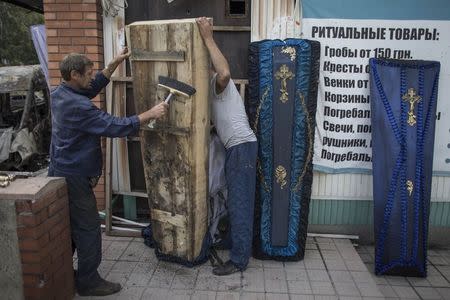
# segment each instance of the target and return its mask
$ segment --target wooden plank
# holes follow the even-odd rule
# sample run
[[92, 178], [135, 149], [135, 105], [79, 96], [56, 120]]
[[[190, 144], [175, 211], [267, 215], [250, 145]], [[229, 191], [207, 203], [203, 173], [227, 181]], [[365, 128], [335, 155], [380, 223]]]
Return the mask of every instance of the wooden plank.
[[170, 126], [164, 126], [163, 124], [159, 124], [154, 127], [151, 127], [151, 128], [147, 126], [142, 127], [141, 130], [148, 131], [158, 132], [163, 133], [172, 134], [176, 135], [185, 136], [190, 134], [190, 128], [185, 128]]
[[195, 43], [193, 46], [193, 71], [194, 83], [197, 90], [195, 101], [192, 101], [193, 106], [191, 111], [192, 115], [192, 119], [191, 126], [194, 130], [191, 143], [191, 161], [196, 163], [191, 175], [194, 181], [192, 184], [193, 197], [192, 201], [193, 207], [192, 209], [195, 213], [195, 218], [193, 214], [194, 238], [195, 244], [194, 253], [200, 253], [203, 240], [207, 230], [208, 217], [207, 204], [208, 195], [209, 147], [209, 130], [210, 126], [209, 113], [209, 104], [208, 100], [209, 94], [209, 76], [210, 66], [209, 55], [205, 47], [196, 23], [193, 32], [193, 39]]
[[[170, 147], [169, 139], [164, 135], [160, 135], [157, 133], [150, 133], [160, 141], [155, 141], [164, 147], [158, 147], [157, 153], [158, 157], [157, 160], [160, 168], [154, 168], [157, 170], [159, 169], [162, 175], [158, 183], [156, 180], [150, 188], [156, 191], [157, 197], [151, 207], [151, 211], [159, 209], [166, 211], [170, 211], [174, 214], [171, 196], [173, 189], [171, 184], [172, 180], [169, 166], [174, 158], [170, 155], [165, 155], [165, 148]], [[158, 239], [162, 252], [178, 256], [182, 256], [186, 253], [180, 253], [177, 249], [175, 242], [176, 232], [176, 227], [167, 222], [161, 222], [156, 219], [151, 221], [153, 224], [158, 223], [158, 226], [153, 226], [158, 229]], [[168, 34], [169, 34], [167, 25], [163, 24], [159, 25], [155, 25], [149, 28], [150, 43], [149, 44], [151, 50], [163, 52], [168, 50], [167, 44]], [[152, 75], [152, 82], [157, 83], [159, 74], [168, 74], [169, 63], [155, 61], [153, 65], [153, 69], [148, 73]], [[155, 95], [157, 100], [164, 98], [163, 92], [155, 87], [156, 91]], [[144, 143], [141, 143], [141, 149], [147, 140], [143, 139]], [[150, 141], [146, 148], [152, 146]], [[164, 122], [156, 122], [157, 126]], [[144, 171], [146, 168], [146, 164], [144, 161]]]
[[165, 62], [169, 61], [182, 62], [185, 60], [185, 53], [182, 51], [172, 51], [168, 50], [164, 51], [148, 51], [140, 49], [133, 49], [133, 51], [131, 55], [131, 59], [135, 61], [158, 61]]
[[127, 16], [128, 24], [140, 20], [153, 20], [176, 19], [187, 18], [190, 16], [208, 16], [213, 17], [215, 23], [223, 25], [250, 25], [250, 4], [257, 1], [246, 0], [246, 12], [245, 17], [241, 16], [237, 18], [231, 17], [226, 12], [226, 1], [197, 0], [193, 1], [187, 1], [179, 0], [172, 2], [172, 0], [159, 0], [155, 1], [128, 1]]
[[[177, 214], [186, 215], [191, 225], [195, 219], [195, 212], [192, 211], [194, 206], [190, 197], [189, 192], [193, 193], [193, 188], [189, 186], [189, 182], [195, 178], [195, 174], [191, 174], [192, 178], [189, 178], [189, 168], [192, 162], [190, 152], [192, 151], [189, 137], [186, 136], [182, 137], [168, 136], [173, 145], [183, 149], [179, 155], [173, 153], [174, 160], [182, 163], [179, 167], [174, 169], [172, 175], [173, 189], [171, 194], [172, 198], [171, 200], [172, 212]], [[168, 49], [184, 49], [186, 46], [186, 56], [187, 64], [170, 65], [169, 74], [171, 77], [176, 73], [177, 79], [183, 82], [190, 82], [193, 70], [192, 51], [193, 44], [192, 37], [193, 23], [186, 24], [168, 24], [168, 31], [169, 35], [167, 45]], [[174, 244], [178, 247], [177, 256], [186, 257], [190, 260], [195, 258], [194, 253], [195, 249], [195, 233], [187, 227], [183, 228], [175, 228]], [[169, 114], [169, 122], [173, 122], [176, 127], [182, 128], [191, 127], [192, 121], [192, 101], [188, 101], [184, 104], [177, 102], [172, 102], [172, 108]], [[185, 242], [186, 239], [194, 241], [192, 246]], [[177, 193], [177, 189], [184, 192]]]
[[[111, 203], [113, 190], [130, 191], [130, 175], [128, 161], [128, 146], [125, 138], [112, 140], [108, 138], [106, 144], [105, 179], [105, 209], [106, 213], [105, 220], [105, 228], [106, 234], [110, 234], [113, 230], [111, 221], [112, 211]], [[117, 16], [113, 18], [105, 16], [103, 17], [104, 41], [104, 50], [105, 62], [109, 62], [121, 51], [125, 41], [124, 38], [124, 9], [120, 8]], [[110, 114], [122, 117], [126, 116], [126, 85], [116, 81], [112, 80], [112, 84], [108, 85], [106, 89], [106, 102], [107, 110]], [[126, 73], [125, 63], [121, 63], [115, 71], [112, 78], [121, 78], [125, 77]], [[118, 1], [123, 3], [123, 0]]]
[[110, 79], [111, 82], [132, 82], [133, 80], [131, 76], [112, 76]]
[[[168, 76], [196, 87], [197, 93], [186, 101], [171, 101], [169, 112], [165, 120], [160, 120], [155, 123], [155, 130], [140, 130], [140, 141], [147, 189], [151, 211], [161, 211], [170, 213], [170, 216], [185, 216], [186, 227], [175, 226], [172, 222], [152, 218], [152, 227], [154, 235], [163, 253], [176, 256], [191, 261], [199, 255], [204, 236], [207, 229], [207, 189], [209, 118], [208, 99], [209, 65], [208, 56], [194, 19], [140, 22], [128, 25], [128, 44], [132, 52], [136, 49], [144, 49], [148, 51], [173, 51], [186, 53], [184, 62], [164, 61], [141, 61], [131, 59], [135, 105], [137, 114], [142, 112], [165, 99], [167, 92], [156, 87], [158, 76]], [[173, 134], [179, 132], [184, 134]]]
[[[106, 138], [105, 169], [105, 176], [104, 174], [105, 182], [105, 231], [106, 235], [111, 235], [112, 229], [112, 209], [111, 205], [112, 197], [112, 166], [113, 144], [111, 138]], [[105, 60], [112, 59], [114, 50], [113, 51], [113, 46], [112, 19], [104, 18], [103, 22], [104, 32], [104, 54]], [[105, 89], [106, 93], [106, 109], [108, 113], [112, 113], [112, 103], [111, 98], [114, 97], [113, 92], [112, 86], [108, 85]]]
[[[168, 169], [159, 170], [158, 180], [154, 180], [153, 176], [147, 167], [153, 160], [159, 161], [165, 160], [163, 148], [164, 144], [159, 136], [148, 131], [141, 131], [140, 136], [142, 141], [141, 148], [144, 169], [146, 180], [150, 210], [156, 209], [169, 210], [163, 198], [167, 198], [167, 193], [160, 190], [159, 182], [163, 182], [163, 187], [171, 182], [167, 177]], [[134, 81], [133, 84], [135, 99], [136, 112], [140, 113], [153, 106], [157, 103], [158, 98], [156, 86], [157, 80], [156, 72], [163, 74], [167, 74], [167, 67], [161, 63], [151, 62], [143, 62], [137, 63], [131, 58]], [[128, 43], [133, 54], [135, 48], [144, 49], [148, 48], [155, 51], [162, 50], [166, 50], [164, 39], [167, 33], [167, 28], [163, 26], [159, 26], [159, 35], [148, 26], [142, 25], [135, 28], [128, 26], [130, 37]], [[163, 253], [175, 255], [173, 244], [173, 226], [169, 224], [159, 222], [156, 220], [152, 220], [152, 226], [154, 238], [158, 243]], [[160, 41], [160, 47], [153, 45], [152, 40], [159, 37]], [[150, 154], [149, 150], [153, 143], [155, 145]], [[148, 98], [144, 96], [148, 94]]]
[[251, 31], [251, 27], [249, 26], [213, 26], [213, 30], [216, 31], [237, 32], [235, 31], [246, 31], [250, 32]]
[[[113, 146], [115, 151], [114, 161], [117, 171], [116, 177], [117, 175], [118, 188], [122, 191], [131, 191], [130, 182], [130, 178], [128, 146], [125, 138], [121, 138], [119, 139], [114, 139], [114, 143]], [[113, 42], [115, 51], [114, 56], [115, 56], [121, 51], [125, 41], [124, 31], [125, 29], [125, 16], [124, 9], [121, 9], [116, 17], [113, 18]], [[114, 111], [116, 116], [121, 117], [126, 117], [126, 84], [122, 84], [114, 83], [115, 96], [112, 100], [114, 105]], [[126, 76], [126, 63], [121, 63], [114, 73], [115, 76], [122, 77]]]
[[158, 221], [162, 223], [167, 223], [177, 227], [179, 227], [186, 230], [187, 224], [187, 220], [186, 216], [176, 214], [174, 215], [170, 212], [168, 212], [156, 209], [152, 209], [151, 212], [151, 219], [155, 221]]
[[262, 1], [252, 1], [251, 10], [251, 14], [250, 12], [251, 18], [251, 33], [250, 38], [251, 42], [258, 40], [260, 29], [259, 31], [260, 17], [260, 2]]
[[[130, 191], [130, 173], [129, 168], [128, 147], [126, 138], [114, 138], [115, 154], [115, 161], [117, 165], [118, 186], [119, 190], [124, 191]], [[124, 84], [113, 83], [114, 97], [113, 96], [114, 111], [114, 115], [120, 117], [126, 117], [126, 85]]]

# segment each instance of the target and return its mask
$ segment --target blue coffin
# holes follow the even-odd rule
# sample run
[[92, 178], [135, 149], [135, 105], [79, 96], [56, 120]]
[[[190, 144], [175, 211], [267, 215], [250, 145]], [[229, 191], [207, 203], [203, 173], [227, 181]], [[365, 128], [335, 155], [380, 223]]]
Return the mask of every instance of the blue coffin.
[[256, 133], [259, 145], [258, 156], [258, 176], [256, 190], [253, 247], [253, 255], [259, 259], [299, 260], [304, 257], [312, 179], [312, 165], [320, 51], [320, 44], [314, 41], [295, 39], [282, 40], [267, 40], [251, 43], [249, 47], [249, 96], [246, 106], [251, 126]]
[[373, 168], [374, 224], [376, 246], [375, 269], [376, 275], [385, 274], [407, 276], [426, 276], [427, 242], [431, 187], [436, 108], [440, 63], [433, 61], [370, 59], [371, 74], [370, 72], [371, 95]]

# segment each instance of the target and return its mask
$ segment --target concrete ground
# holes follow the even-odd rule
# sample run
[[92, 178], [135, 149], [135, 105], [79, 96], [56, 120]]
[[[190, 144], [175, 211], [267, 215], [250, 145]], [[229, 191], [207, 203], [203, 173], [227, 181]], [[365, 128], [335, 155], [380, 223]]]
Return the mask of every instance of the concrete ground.
[[[382, 276], [377, 278], [373, 273], [373, 247], [354, 247], [349, 240], [343, 239], [308, 238], [305, 259], [299, 262], [260, 261], [252, 258], [248, 268], [245, 272], [222, 277], [213, 276], [209, 262], [194, 268], [188, 268], [175, 264], [158, 261], [153, 250], [145, 246], [141, 238], [108, 237], [103, 235], [103, 260], [99, 270], [102, 276], [109, 280], [122, 283], [123, 289], [119, 294], [106, 297], [77, 297], [74, 299], [150, 299], [154, 300], [189, 299], [221, 300], [226, 299], [272, 299], [276, 300], [319, 299], [432, 299], [450, 299], [450, 250], [429, 251], [429, 277], [425, 279]], [[226, 259], [227, 252], [220, 252], [221, 256]]]

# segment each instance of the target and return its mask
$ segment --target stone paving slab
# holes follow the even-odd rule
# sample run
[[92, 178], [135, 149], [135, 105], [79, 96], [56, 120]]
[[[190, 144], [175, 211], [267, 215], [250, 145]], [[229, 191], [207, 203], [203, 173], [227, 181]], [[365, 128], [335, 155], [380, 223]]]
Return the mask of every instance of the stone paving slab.
[[[103, 235], [103, 260], [98, 271], [107, 279], [121, 283], [124, 288], [120, 293], [106, 297], [82, 297], [78, 296], [74, 299], [157, 299], [165, 300], [178, 299], [250, 300], [263, 299], [285, 300], [307, 299], [315, 300], [344, 299], [382, 299], [387, 295], [397, 297], [399, 293], [405, 296], [418, 296], [431, 298], [449, 294], [443, 281], [445, 277], [436, 275], [430, 281], [420, 283], [423, 288], [417, 291], [408, 289], [410, 282], [406, 280], [396, 285], [378, 285], [364, 263], [371, 263], [371, 248], [363, 249], [364, 262], [349, 240], [321, 238], [307, 238], [305, 260], [297, 262], [262, 261], [251, 258], [248, 269], [244, 272], [222, 277], [214, 276], [209, 263], [193, 268], [187, 268], [179, 265], [157, 260], [153, 250], [144, 245], [143, 240], [138, 238], [110, 237]], [[227, 259], [227, 251], [218, 251], [221, 258]], [[441, 289], [429, 290], [432, 284], [438, 285]], [[442, 269], [449, 274], [450, 270]], [[75, 257], [74, 266], [77, 262]]]
[[428, 276], [425, 278], [396, 276], [374, 276], [374, 246], [361, 246], [356, 249], [377, 284], [378, 288], [386, 299], [422, 299], [426, 300], [437, 299], [450, 300], [450, 249], [432, 249], [428, 250]]

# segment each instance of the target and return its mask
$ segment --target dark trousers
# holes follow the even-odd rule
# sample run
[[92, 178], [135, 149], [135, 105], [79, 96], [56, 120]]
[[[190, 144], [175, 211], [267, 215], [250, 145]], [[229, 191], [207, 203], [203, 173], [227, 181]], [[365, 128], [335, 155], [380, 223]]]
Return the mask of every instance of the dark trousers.
[[54, 171], [50, 171], [49, 176], [65, 177], [68, 191], [71, 231], [73, 250], [77, 249], [78, 266], [76, 278], [76, 286], [78, 290], [83, 290], [97, 285], [100, 281], [100, 276], [97, 270], [101, 262], [102, 255], [100, 219], [98, 213], [95, 196], [90, 184], [88, 177], [76, 176], [64, 176]]
[[254, 204], [255, 194], [256, 172], [257, 142], [249, 142], [234, 146], [226, 150], [226, 156], [225, 169], [228, 191], [228, 208], [231, 236], [231, 241], [230, 260], [238, 267], [242, 270], [246, 268], [251, 255], [253, 228]]

